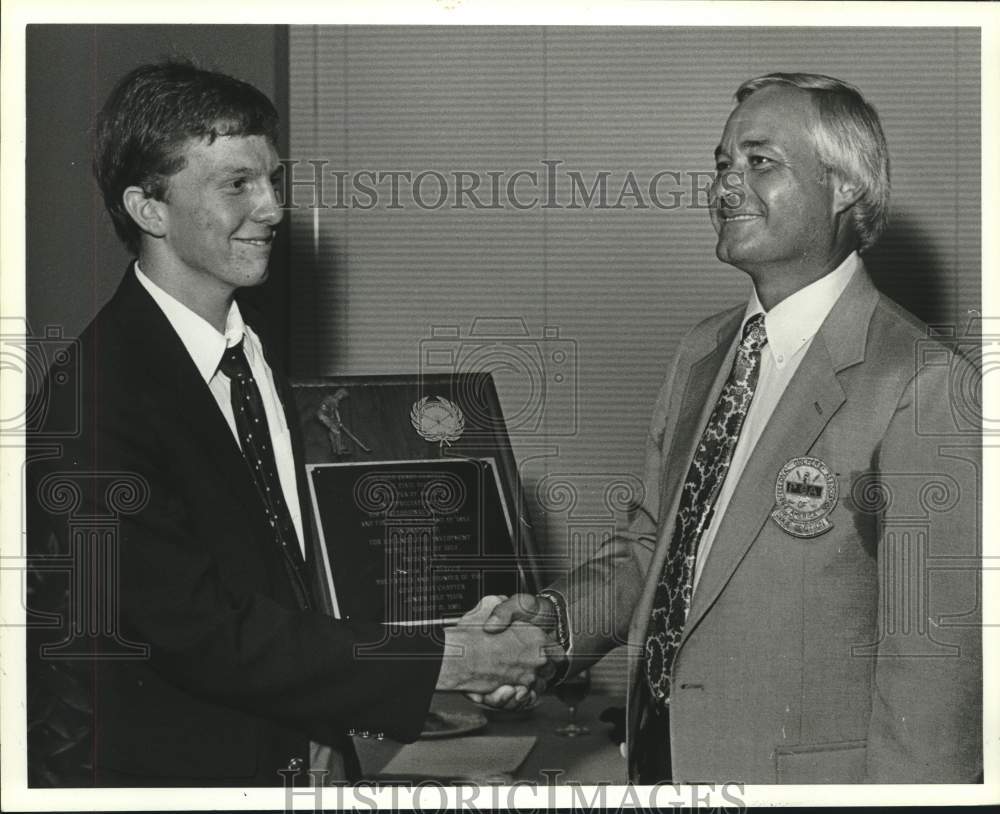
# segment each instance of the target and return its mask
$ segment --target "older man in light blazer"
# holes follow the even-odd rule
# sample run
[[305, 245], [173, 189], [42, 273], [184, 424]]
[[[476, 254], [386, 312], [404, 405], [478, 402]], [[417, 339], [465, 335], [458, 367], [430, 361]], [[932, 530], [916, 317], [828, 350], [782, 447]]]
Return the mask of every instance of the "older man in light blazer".
[[[982, 777], [979, 575], [981, 483], [979, 427], [956, 397], [977, 373], [949, 349], [928, 339], [927, 327], [875, 288], [859, 256], [876, 242], [886, 223], [889, 187], [888, 154], [877, 114], [856, 88], [833, 78], [804, 74], [771, 74], [743, 83], [716, 151], [717, 173], [711, 208], [719, 258], [749, 274], [755, 287], [749, 302], [703, 320], [683, 341], [656, 402], [647, 447], [644, 501], [627, 530], [542, 596], [516, 596], [494, 610], [493, 630], [521, 618], [549, 627], [570, 649], [567, 671], [582, 669], [615, 645], [626, 643], [630, 654], [627, 747], [629, 777], [635, 782], [858, 783], [973, 783]], [[511, 691], [500, 690], [489, 701], [514, 703]]]

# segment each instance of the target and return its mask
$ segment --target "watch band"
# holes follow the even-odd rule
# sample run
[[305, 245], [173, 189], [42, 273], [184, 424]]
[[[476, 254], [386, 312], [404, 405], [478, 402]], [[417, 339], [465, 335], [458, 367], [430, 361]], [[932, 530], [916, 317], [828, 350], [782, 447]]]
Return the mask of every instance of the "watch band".
[[558, 665], [555, 673], [549, 682], [549, 686], [555, 686], [565, 678], [569, 668], [569, 656], [572, 644], [572, 639], [569, 626], [568, 613], [565, 604], [565, 598], [557, 591], [550, 589], [544, 589], [536, 595], [541, 599], [545, 599], [552, 603], [555, 612], [556, 624], [556, 639], [566, 656]]

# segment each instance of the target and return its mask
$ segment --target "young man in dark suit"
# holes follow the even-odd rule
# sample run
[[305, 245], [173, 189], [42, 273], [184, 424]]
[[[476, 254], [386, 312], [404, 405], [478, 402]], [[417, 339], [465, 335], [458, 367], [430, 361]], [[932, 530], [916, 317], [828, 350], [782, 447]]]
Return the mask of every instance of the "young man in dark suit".
[[[29, 775], [33, 785], [164, 786], [270, 786], [315, 767], [337, 780], [359, 776], [351, 735], [416, 739], [435, 689], [487, 691], [507, 681], [529, 686], [543, 660], [544, 635], [526, 624], [497, 644], [477, 629], [475, 612], [455, 626], [388, 635], [380, 624], [331, 619], [318, 607], [303, 507], [306, 503], [290, 393], [264, 326], [236, 300], [236, 292], [266, 281], [270, 251], [282, 213], [276, 194], [278, 117], [268, 98], [243, 81], [170, 62], [136, 68], [114, 89], [98, 119], [95, 173], [117, 233], [136, 256], [116, 294], [79, 338], [69, 386], [49, 384], [47, 424], [29, 440], [30, 611], [45, 613], [69, 590], [70, 606], [29, 634]], [[50, 446], [47, 432], [76, 410], [80, 433]], [[100, 630], [79, 630], [87, 602], [101, 605]], [[81, 518], [112, 519], [110, 536], [89, 535]], [[76, 555], [70, 575], [49, 567]], [[102, 565], [82, 572], [82, 562]]]

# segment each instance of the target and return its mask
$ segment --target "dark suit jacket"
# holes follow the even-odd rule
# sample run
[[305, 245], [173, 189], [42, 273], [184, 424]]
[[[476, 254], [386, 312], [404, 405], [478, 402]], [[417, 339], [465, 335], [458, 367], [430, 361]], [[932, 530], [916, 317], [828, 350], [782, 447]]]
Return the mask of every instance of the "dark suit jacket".
[[[675, 781], [772, 783], [973, 782], [982, 771], [982, 690], [979, 582], [981, 474], [974, 369], [926, 335], [926, 327], [877, 291], [863, 268], [855, 275], [818, 332], [747, 462], [705, 563], [675, 660], [670, 707], [670, 748]], [[613, 644], [627, 643], [630, 658], [628, 727], [629, 767], [634, 777], [649, 703], [641, 657], [656, 584], [662, 569], [685, 476], [697, 442], [730, 369], [743, 310], [742, 306], [705, 319], [686, 336], [656, 403], [647, 447], [645, 500], [629, 528], [563, 584], [574, 626], [576, 661], [587, 664]], [[803, 455], [821, 459], [835, 475], [840, 494], [829, 518], [834, 528], [806, 540], [787, 533], [770, 515], [776, 507], [776, 479], [785, 462]]]
[[[331, 745], [343, 755], [345, 776], [357, 767], [347, 730], [379, 732], [404, 741], [419, 735], [439, 671], [443, 639], [439, 628], [385, 639], [382, 625], [332, 619], [316, 609], [303, 611], [244, 460], [218, 406], [176, 333], [130, 269], [116, 294], [78, 340], [73, 383], [50, 389], [47, 421], [29, 440], [29, 541], [34, 576], [30, 593], [36, 611], [71, 585], [68, 574], [47, 569], [45, 555], [70, 555], [75, 544], [96, 552], [95, 518], [107, 542], [117, 623], [101, 623], [101, 637], [76, 637], [76, 645], [105, 655], [96, 659], [39, 658], [39, 646], [66, 638], [74, 604], [96, 594], [89, 588], [70, 588], [70, 608], [58, 629], [33, 628], [29, 637], [29, 774], [35, 783], [118, 785], [281, 785], [280, 769], [309, 766], [308, 739]], [[61, 735], [92, 759], [76, 777], [58, 755]], [[292, 431], [296, 428], [287, 385], [275, 359], [269, 358]], [[75, 410], [80, 433], [52, 446], [44, 429], [72, 424]], [[143, 658], [117, 639], [149, 646]], [[93, 727], [84, 733], [86, 722], [73, 713], [89, 713]], [[361, 654], [355, 648], [366, 643], [378, 645]]]

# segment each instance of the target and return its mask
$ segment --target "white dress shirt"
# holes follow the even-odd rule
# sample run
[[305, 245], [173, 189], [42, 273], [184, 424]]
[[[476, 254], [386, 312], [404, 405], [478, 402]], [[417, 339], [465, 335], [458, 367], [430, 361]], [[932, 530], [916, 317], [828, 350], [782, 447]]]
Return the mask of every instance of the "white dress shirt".
[[835, 270], [783, 300], [768, 312], [764, 311], [754, 290], [748, 303], [735, 342], [740, 342], [743, 327], [753, 315], [763, 313], [768, 342], [761, 352], [761, 364], [757, 386], [726, 476], [717, 499], [712, 521], [701, 538], [696, 560], [694, 584], [696, 588], [722, 519], [748, 460], [776, 406], [823, 322], [861, 263], [858, 253], [852, 252]]
[[135, 267], [136, 277], [160, 308], [181, 340], [216, 401], [232, 433], [234, 442], [240, 450], [237, 428], [230, 397], [230, 379], [218, 369], [224, 352], [244, 339], [244, 350], [263, 402], [282, 492], [294, 526], [302, 553], [305, 558], [304, 541], [295, 467], [290, 435], [271, 371], [265, 360], [259, 339], [250, 327], [245, 324], [236, 301], [232, 303], [227, 316], [224, 334], [220, 334], [213, 326], [165, 291], [143, 273], [136, 262]]

